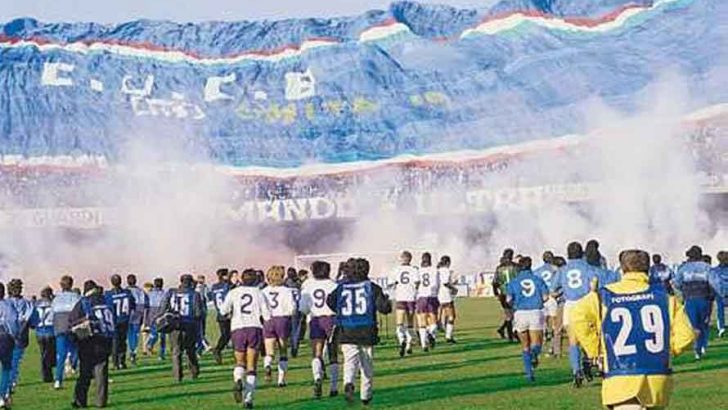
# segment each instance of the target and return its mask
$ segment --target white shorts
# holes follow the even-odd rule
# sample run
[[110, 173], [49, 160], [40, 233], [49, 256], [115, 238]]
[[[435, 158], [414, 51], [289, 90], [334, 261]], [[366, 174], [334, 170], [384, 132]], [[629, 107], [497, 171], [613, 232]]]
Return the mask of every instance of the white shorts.
[[521, 310], [515, 312], [513, 324], [514, 328], [517, 332], [534, 331], [542, 331], [544, 328], [544, 316], [542, 310]]
[[578, 302], [574, 301], [566, 301], [564, 305], [562, 323], [564, 327], [569, 326], [570, 322], [570, 315], [571, 311], [576, 304]]
[[549, 298], [544, 304], [543, 312], [546, 317], [556, 317], [558, 312], [558, 304], [557, 302], [554, 298], [550, 297]]

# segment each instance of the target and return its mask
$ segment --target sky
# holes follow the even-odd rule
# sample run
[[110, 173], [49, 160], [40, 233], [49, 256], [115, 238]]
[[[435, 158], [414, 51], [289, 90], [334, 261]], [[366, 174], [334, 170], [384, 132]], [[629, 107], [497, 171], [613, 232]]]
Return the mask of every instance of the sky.
[[[90, 21], [102, 23], [115, 23], [139, 19], [170, 20], [180, 22], [195, 22], [213, 20], [242, 20], [265, 19], [273, 20], [300, 17], [324, 17], [359, 14], [364, 11], [372, 9], [386, 9], [391, 1], [387, 0], [194, 0], [124, 0], [120, 1], [98, 0], [0, 0], [0, 22], [6, 22], [19, 17], [31, 17], [48, 22], [67, 22]], [[418, 0], [423, 3], [447, 4], [465, 8], [483, 8], [494, 4], [498, 0]]]

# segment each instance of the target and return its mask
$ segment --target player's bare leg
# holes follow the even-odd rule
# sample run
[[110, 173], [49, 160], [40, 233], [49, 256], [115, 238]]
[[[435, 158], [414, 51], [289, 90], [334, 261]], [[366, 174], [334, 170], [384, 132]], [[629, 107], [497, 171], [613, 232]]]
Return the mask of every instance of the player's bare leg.
[[266, 338], [264, 341], [265, 348], [264, 365], [265, 376], [264, 377], [266, 383], [272, 382], [272, 365], [277, 345], [277, 339], [273, 338]]
[[563, 305], [558, 305], [556, 316], [552, 320], [553, 325], [552, 330], [552, 349], [553, 353], [556, 358], [561, 358], [562, 354], [563, 324]]
[[286, 339], [278, 339], [279, 352], [278, 369], [278, 387], [285, 387], [287, 384], [286, 380], [286, 376], [288, 368], [288, 356], [287, 356], [289, 341]]

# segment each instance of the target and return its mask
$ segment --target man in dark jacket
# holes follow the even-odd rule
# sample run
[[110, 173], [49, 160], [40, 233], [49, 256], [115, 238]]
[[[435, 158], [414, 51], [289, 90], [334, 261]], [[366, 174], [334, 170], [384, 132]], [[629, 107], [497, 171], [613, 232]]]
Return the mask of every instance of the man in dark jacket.
[[136, 308], [136, 302], [130, 290], [121, 288], [122, 280], [120, 276], [115, 274], [111, 276], [111, 281], [112, 289], [106, 292], [104, 296], [107, 304], [114, 312], [115, 324], [115, 328], [112, 351], [114, 367], [118, 370], [127, 368], [126, 361], [127, 340], [128, 336], [129, 326], [131, 316], [135, 314]]
[[227, 346], [230, 341], [231, 333], [231, 326], [230, 317], [221, 314], [220, 309], [228, 293], [232, 287], [230, 282], [228, 269], [222, 268], [217, 270], [217, 274], [218, 282], [211, 286], [208, 299], [212, 300], [217, 314], [217, 321], [219, 329], [219, 338], [213, 350], [213, 355], [217, 365], [222, 364], [222, 351]]
[[370, 266], [366, 259], [350, 259], [344, 267], [344, 278], [327, 298], [327, 304], [336, 314], [336, 329], [335, 337], [340, 344], [344, 357], [344, 378], [346, 400], [351, 403], [354, 399], [354, 380], [361, 367], [361, 386], [360, 397], [363, 404], [368, 405], [372, 398], [373, 368], [373, 346], [379, 343], [377, 313], [388, 314], [392, 311], [391, 303], [380, 287], [368, 279]]
[[199, 373], [199, 364], [196, 349], [196, 345], [199, 334], [199, 326], [205, 310], [202, 297], [195, 289], [195, 282], [192, 275], [186, 274], [181, 276], [179, 289], [169, 290], [164, 305], [164, 312], [176, 313], [179, 317], [180, 322], [178, 328], [171, 331], [170, 338], [172, 353], [173, 374], [177, 382], [182, 382], [183, 376], [182, 356], [184, 352], [188, 359], [190, 372], [193, 379], [196, 379]]
[[96, 406], [105, 407], [108, 401], [108, 365], [115, 329], [114, 314], [106, 302], [102, 289], [93, 280], [89, 280], [84, 283], [83, 296], [70, 313], [68, 319], [71, 328], [88, 320], [90, 332], [86, 337], [76, 340], [78, 346], [80, 369], [74, 392], [72, 407], [77, 408], [87, 408], [87, 399], [91, 378], [95, 380], [97, 390], [96, 395]]

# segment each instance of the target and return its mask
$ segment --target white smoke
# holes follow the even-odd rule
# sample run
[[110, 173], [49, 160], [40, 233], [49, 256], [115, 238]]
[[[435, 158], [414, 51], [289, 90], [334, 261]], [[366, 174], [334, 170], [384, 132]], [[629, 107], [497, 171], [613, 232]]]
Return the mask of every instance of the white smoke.
[[[436, 258], [448, 253], [461, 274], [473, 273], [493, 267], [502, 248], [510, 247], [537, 260], [543, 250], [550, 249], [562, 254], [568, 241], [597, 238], [612, 263], [618, 250], [633, 246], [665, 254], [670, 262], [678, 262], [684, 249], [693, 243], [704, 244], [711, 253], [727, 242], [726, 227], [709, 220], [701, 204], [701, 190], [681, 118], [695, 107], [679, 76], [669, 74], [645, 89], [636, 114], [624, 114], [595, 99], [584, 105], [584, 115], [591, 131], [579, 150], [544, 156], [530, 156], [502, 171], [482, 176], [485, 187], [523, 187], [546, 184], [595, 183], [598, 188], [592, 201], [571, 203], [555, 200], [512, 206], [495, 203], [486, 214], [464, 215], [454, 212], [442, 217], [422, 213], [433, 206], [413, 198], [403, 198], [399, 170], [369, 173], [362, 184], [352, 192], [359, 216], [353, 223], [342, 223], [341, 232], [312, 223], [307, 229], [231, 224], [223, 215], [238, 187], [233, 179], [217, 170], [204, 151], [189, 144], [185, 130], [143, 129], [128, 137], [117, 166], [111, 170], [111, 177], [83, 188], [108, 201], [119, 211], [106, 229], [86, 232], [17, 229], [0, 239], [0, 251], [16, 266], [11, 275], [20, 275], [30, 282], [29, 290], [56, 281], [62, 272], [105, 281], [110, 273], [137, 272], [145, 282], [158, 274], [171, 281], [180, 272], [211, 273], [218, 265], [242, 267], [290, 263], [296, 253], [342, 253], [378, 256], [375, 274], [395, 263], [397, 254], [404, 249], [433, 252]], [[448, 212], [464, 204], [465, 186], [455, 183], [433, 189]]]

